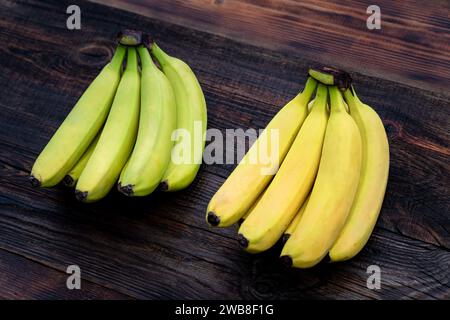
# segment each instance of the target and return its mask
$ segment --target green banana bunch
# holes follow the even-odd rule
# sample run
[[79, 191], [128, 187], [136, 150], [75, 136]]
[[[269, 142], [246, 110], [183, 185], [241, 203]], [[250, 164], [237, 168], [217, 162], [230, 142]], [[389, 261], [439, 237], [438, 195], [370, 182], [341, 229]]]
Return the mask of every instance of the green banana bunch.
[[104, 123], [112, 103], [120, 78], [120, 73], [126, 50], [123, 46], [119, 45], [111, 61], [103, 69], [82, 95], [76, 104], [35, 161], [31, 172], [30, 179], [31, 183], [35, 186], [49, 187], [58, 184], [74, 166], [82, 156]]
[[312, 187], [319, 165], [328, 118], [327, 105], [327, 86], [319, 84], [314, 104], [311, 111], [303, 123], [282, 164], [263, 196], [256, 206], [242, 224], [239, 230], [239, 243], [249, 252], [254, 253], [266, 250], [273, 246], [282, 235], [304, 202]]
[[348, 89], [344, 94], [350, 109], [350, 114], [355, 121], [361, 133], [363, 153], [360, 180], [357, 192], [347, 220], [345, 225], [336, 241], [331, 248], [329, 254], [331, 261], [340, 261], [349, 259], [355, 256], [364, 246], [367, 242], [372, 232], [377, 220], [382, 204], [387, 184], [389, 169], [389, 146], [386, 133], [382, 122], [377, 113], [369, 106], [361, 102], [357, 96], [355, 91]]
[[[317, 81], [308, 77], [304, 90], [281, 109], [270, 122], [229, 177], [219, 189], [210, 201], [207, 209], [206, 220], [210, 225], [215, 226], [224, 227], [229, 226], [237, 222], [247, 213], [258, 197], [270, 182], [275, 174], [274, 166], [278, 166], [282, 162], [307, 115], [308, 104], [317, 85]], [[277, 159], [273, 159], [269, 164], [260, 161], [260, 154], [271, 155], [273, 150], [277, 148]], [[274, 133], [278, 133], [277, 145], [272, 145], [272, 137]]]
[[170, 162], [162, 178], [161, 189], [164, 191], [175, 191], [183, 189], [190, 185], [194, 179], [199, 169], [201, 163], [204, 148], [207, 122], [206, 102], [200, 85], [195, 75], [189, 66], [181, 60], [170, 56], [163, 51], [155, 42], [151, 46], [151, 52], [157, 59], [164, 73], [167, 77], [172, 87], [175, 97], [176, 102], [177, 124], [177, 131], [172, 137], [177, 141], [173, 149]]
[[86, 166], [88, 161], [90, 158], [97, 144], [98, 140], [100, 136], [100, 132], [94, 139], [89, 146], [80, 159], [76, 164], [62, 180], [63, 184], [69, 187], [74, 187], [76, 184], [82, 172]]
[[90, 202], [98, 200], [105, 196], [109, 191], [117, 180], [121, 171], [127, 160], [131, 152], [135, 142], [138, 124], [140, 103], [140, 77], [138, 68], [136, 48], [128, 48], [127, 65], [119, 85], [107, 120], [98, 142], [89, 160], [78, 181], [75, 192], [78, 200], [85, 202]]
[[171, 140], [171, 134], [176, 128], [176, 106], [175, 97], [170, 83], [166, 76], [156, 66], [153, 62], [148, 51], [143, 45], [138, 48], [142, 68], [141, 89], [141, 105], [139, 127], [136, 144], [132, 153], [120, 176], [118, 188], [121, 192], [129, 196], [142, 196], [147, 195], [154, 191], [159, 184], [169, 164], [173, 143]]
[[301, 268], [306, 268], [314, 266], [326, 255], [338, 236], [344, 225], [351, 207], [359, 182], [362, 154], [362, 145], [359, 130], [355, 122], [345, 109], [343, 98], [337, 87], [330, 87], [331, 112], [326, 130], [321, 159], [317, 175], [309, 201], [298, 225], [287, 241], [281, 253], [282, 259], [286, 264]]

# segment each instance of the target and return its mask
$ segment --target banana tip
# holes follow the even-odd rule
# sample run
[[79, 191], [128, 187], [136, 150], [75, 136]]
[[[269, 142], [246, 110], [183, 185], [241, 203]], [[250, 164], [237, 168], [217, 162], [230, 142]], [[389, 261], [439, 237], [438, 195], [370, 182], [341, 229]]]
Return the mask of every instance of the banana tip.
[[133, 185], [130, 184], [122, 186], [119, 182], [118, 187], [119, 192], [120, 192], [127, 196], [133, 196], [134, 191], [133, 190]]
[[40, 180], [35, 177], [34, 175], [30, 175], [29, 180], [32, 186], [35, 187], [39, 187], [41, 184]]
[[214, 212], [210, 211], [207, 215], [207, 219], [208, 223], [212, 226], [218, 226], [220, 222], [220, 219]]
[[290, 238], [290, 234], [284, 234], [282, 238], [282, 243], [285, 244], [288, 240]]
[[247, 238], [241, 234], [239, 234], [238, 237], [238, 242], [241, 247], [241, 248], [246, 249], [248, 246], [249, 242]]
[[70, 175], [66, 175], [63, 179], [62, 181], [64, 185], [69, 187], [73, 185], [75, 181], [74, 180]]
[[81, 202], [85, 202], [87, 198], [88, 194], [88, 192], [86, 191], [75, 190], [75, 196], [77, 200]]
[[289, 267], [289, 268], [292, 267], [293, 263], [292, 258], [290, 256], [286, 255], [285, 256], [281, 256], [280, 258], [281, 262], [284, 266]]
[[165, 191], [164, 192], [169, 190], [169, 186], [167, 180], [165, 180], [161, 182], [159, 187], [161, 191]]

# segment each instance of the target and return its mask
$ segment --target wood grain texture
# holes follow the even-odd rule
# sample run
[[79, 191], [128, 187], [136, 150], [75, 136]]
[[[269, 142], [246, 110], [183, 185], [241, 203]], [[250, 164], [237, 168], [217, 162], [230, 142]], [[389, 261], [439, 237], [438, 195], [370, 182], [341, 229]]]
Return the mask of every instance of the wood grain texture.
[[[0, 249], [0, 269], [11, 270], [15, 262], [25, 270], [36, 263], [53, 277], [49, 284], [39, 282], [34, 291], [14, 283], [7, 274], [8, 291], [0, 293], [0, 297], [25, 296], [70, 298], [66, 289], [59, 289], [65, 282], [65, 268], [70, 264], [80, 265], [85, 280], [94, 287], [85, 297], [181, 298], [236, 299], [296, 299], [300, 298], [347, 299], [389, 298], [414, 299], [450, 298], [450, 260], [449, 211], [450, 100], [448, 96], [357, 73], [353, 74], [360, 97], [377, 110], [385, 123], [389, 136], [392, 161], [388, 188], [380, 219], [373, 236], [361, 254], [349, 262], [331, 265], [325, 264], [310, 270], [284, 270], [278, 262], [279, 247], [261, 255], [249, 255], [239, 249], [235, 239], [236, 229], [210, 229], [204, 221], [204, 213], [209, 199], [233, 169], [233, 165], [203, 165], [195, 182], [186, 190], [172, 194], [157, 193], [141, 199], [128, 199], [114, 191], [101, 202], [89, 205], [76, 202], [72, 190], [61, 187], [50, 189], [34, 189], [28, 184], [27, 177], [35, 158], [87, 86], [111, 56], [114, 46], [114, 34], [122, 27], [130, 27], [149, 31], [159, 39], [162, 48], [186, 61], [197, 74], [206, 95], [210, 127], [224, 131], [228, 128], [262, 128], [284, 104], [300, 90], [306, 78], [307, 67], [311, 62], [299, 54], [293, 55], [235, 42], [225, 38], [87, 2], [79, 2], [83, 13], [82, 31], [65, 30], [66, 2], [54, 1], [0, 2], [0, 41], [5, 44], [0, 50], [0, 95]], [[373, 263], [382, 268], [382, 290], [368, 290], [366, 268]], [[39, 295], [39, 286], [48, 288], [47, 294]], [[17, 274], [23, 283], [28, 281]]]
[[250, 44], [287, 53], [297, 53], [310, 59], [315, 59], [350, 70], [426, 89], [447, 92], [450, 84], [450, 25], [449, 21], [450, 3], [444, 0], [436, 0], [424, 2], [419, 0], [401, 1], [380, 0], [375, 2], [381, 9], [381, 30], [368, 30], [366, 26], [367, 15], [366, 10], [374, 1], [364, 0], [347, 0], [343, 1], [315, 0], [298, 1], [288, 0], [168, 0], [92, 0], [96, 2], [127, 10], [156, 19], [160, 19], [187, 27], [209, 32]]
[[26, 257], [22, 257], [0, 249], [0, 299], [18, 300], [43, 299], [47, 300], [52, 299], [110, 299], [119, 300], [131, 298], [117, 292], [87, 281], [83, 281], [80, 290], [69, 290], [66, 286], [66, 281], [69, 274], [60, 271], [49, 267]]

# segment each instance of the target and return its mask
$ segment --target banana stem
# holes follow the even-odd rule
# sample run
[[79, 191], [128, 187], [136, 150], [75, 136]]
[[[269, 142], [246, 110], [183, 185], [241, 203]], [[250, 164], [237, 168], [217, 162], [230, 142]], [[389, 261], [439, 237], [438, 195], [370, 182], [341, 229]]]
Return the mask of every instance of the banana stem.
[[319, 83], [315, 99], [313, 105], [312, 111], [321, 109], [326, 107], [328, 95], [328, 89], [326, 85], [320, 84]]
[[312, 95], [314, 92], [318, 84], [317, 80], [311, 77], [308, 77], [304, 90], [298, 95], [297, 95], [296, 99], [297, 99], [301, 100], [303, 104], [305, 104], [309, 103], [310, 100]]
[[156, 58], [161, 66], [163, 66], [171, 57], [160, 48], [156, 43], [154, 41], [151, 47], [151, 52]]
[[330, 106], [331, 112], [346, 112], [342, 95], [340, 91], [337, 86], [331, 86], [333, 87], [329, 87], [330, 97]]
[[112, 59], [110, 62], [110, 65], [114, 70], [119, 69], [121, 68], [122, 64], [125, 54], [127, 51], [126, 47], [123, 46], [119, 44], [117, 47]]
[[144, 68], [148, 69], [152, 68], [156, 68], [156, 66], [153, 61], [147, 48], [143, 46], [139, 46], [137, 50], [138, 50], [139, 55], [141, 63], [143, 70]]
[[350, 113], [354, 113], [356, 110], [358, 106], [357, 99], [355, 95], [353, 94], [351, 89], [347, 89], [344, 93], [344, 97], [346, 102], [349, 107]]
[[137, 56], [136, 49], [134, 48], [128, 48], [127, 60], [126, 71], [138, 71]]

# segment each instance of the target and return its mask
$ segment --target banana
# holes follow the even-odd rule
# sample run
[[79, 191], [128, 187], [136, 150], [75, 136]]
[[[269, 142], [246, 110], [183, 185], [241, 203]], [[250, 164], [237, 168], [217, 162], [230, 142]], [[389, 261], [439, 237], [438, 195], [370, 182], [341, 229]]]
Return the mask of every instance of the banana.
[[326, 255], [338, 236], [344, 225], [352, 204], [359, 182], [362, 154], [362, 144], [359, 130], [355, 122], [345, 109], [342, 96], [337, 87], [330, 87], [331, 110], [325, 136], [321, 159], [315, 183], [308, 203], [299, 224], [284, 246], [281, 254], [281, 258], [285, 264], [301, 268], [306, 268], [314, 266]]
[[[272, 179], [276, 172], [277, 167], [283, 160], [308, 113], [307, 106], [314, 91], [317, 85], [317, 81], [312, 78], [308, 78], [304, 91], [299, 94], [281, 109], [270, 122], [228, 178], [211, 199], [207, 208], [206, 221], [212, 226], [226, 227], [236, 223], [248, 211], [259, 195], [266, 187]], [[266, 163], [259, 158], [261, 154], [271, 155], [273, 151], [277, 152], [275, 159]], [[274, 134], [278, 134], [276, 141], [276, 145], [272, 146], [272, 142]]]
[[344, 94], [350, 109], [350, 113], [357, 125], [361, 133], [363, 150], [360, 180], [357, 192], [346, 223], [339, 236], [329, 252], [330, 261], [340, 261], [349, 259], [355, 256], [364, 246], [367, 242], [372, 232], [377, 220], [382, 204], [387, 184], [389, 169], [389, 147], [386, 133], [382, 121], [374, 110], [367, 105], [361, 102], [354, 91], [347, 90]]
[[136, 136], [139, 116], [140, 94], [140, 78], [138, 70], [136, 49], [128, 48], [127, 65], [119, 85], [107, 120], [96, 147], [80, 177], [76, 186], [76, 196], [78, 200], [85, 202], [90, 202], [98, 200], [105, 196], [117, 180], [119, 175], [133, 148]]
[[76, 164], [62, 180], [63, 184], [69, 187], [74, 187], [76, 184], [80, 176], [92, 154], [97, 144], [98, 140], [100, 136], [100, 132], [94, 139], [89, 146], [80, 159]]
[[120, 78], [120, 72], [122, 64], [126, 51], [124, 47], [119, 45], [112, 59], [102, 70], [85, 91], [71, 111], [40, 154], [36, 160], [31, 171], [30, 180], [33, 186], [49, 187], [58, 184], [64, 177], [74, 166], [86, 150], [104, 123], [112, 103]]
[[257, 253], [268, 249], [274, 245], [282, 235], [304, 202], [311, 189], [316, 176], [322, 151], [322, 147], [328, 120], [327, 103], [327, 86], [319, 84], [314, 104], [311, 111], [303, 123], [282, 164], [266, 191], [264, 195], [242, 224], [239, 230], [238, 240], [241, 246], [251, 253]]
[[298, 225], [305, 210], [308, 202], [309, 200], [309, 196], [308, 196], [295, 216], [285, 231], [283, 235], [282, 241], [284, 244], [288, 240], [290, 236], [294, 231]]
[[153, 62], [148, 51], [143, 45], [138, 48], [142, 68], [141, 89], [141, 106], [139, 123], [139, 127], [136, 144], [131, 155], [120, 176], [118, 188], [124, 194], [130, 196], [142, 196], [147, 195], [154, 191], [159, 184], [169, 164], [173, 143], [171, 140], [171, 134], [176, 128], [176, 106], [174, 93], [167, 77], [156, 66]]
[[163, 51], [155, 42], [151, 46], [151, 53], [155, 56], [172, 86], [176, 102], [177, 124], [178, 131], [172, 136], [177, 142], [174, 146], [168, 167], [162, 178], [161, 187], [162, 191], [175, 191], [183, 189], [190, 185], [195, 178], [201, 164], [205, 141], [207, 121], [207, 112], [205, 99], [200, 85], [195, 75], [189, 66], [181, 60], [170, 56]]

